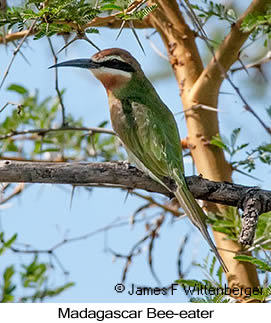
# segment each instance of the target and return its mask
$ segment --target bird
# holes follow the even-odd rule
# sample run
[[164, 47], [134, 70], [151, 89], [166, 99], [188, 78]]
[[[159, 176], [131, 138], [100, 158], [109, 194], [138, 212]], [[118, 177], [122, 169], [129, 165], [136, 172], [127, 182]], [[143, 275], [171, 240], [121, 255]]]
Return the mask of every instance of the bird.
[[[139, 63], [128, 51], [118, 48], [109, 48], [97, 52], [90, 58], [82, 58], [65, 61], [49, 67], [76, 67], [90, 70], [97, 79], [102, 83], [105, 88], [108, 98], [112, 127], [122, 142], [127, 152], [129, 162], [133, 164], [140, 170], [162, 185], [175, 196], [184, 212], [201, 233], [213, 251], [224, 271], [228, 273], [228, 269], [211, 238], [207, 229], [206, 220], [207, 216], [192, 195], [185, 180], [182, 150], [178, 128], [174, 117], [171, 111], [161, 99], [153, 86], [144, 73]], [[165, 181], [168, 176], [175, 182], [174, 188]]]

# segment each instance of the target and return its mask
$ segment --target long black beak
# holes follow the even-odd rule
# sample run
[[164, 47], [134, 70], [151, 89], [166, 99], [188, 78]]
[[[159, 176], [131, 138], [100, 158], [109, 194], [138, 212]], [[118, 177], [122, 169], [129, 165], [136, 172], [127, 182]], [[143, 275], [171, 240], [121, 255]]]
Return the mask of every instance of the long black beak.
[[96, 69], [100, 67], [100, 64], [91, 60], [92, 59], [73, 59], [75, 60], [71, 60], [64, 62], [63, 62], [50, 66], [49, 69], [52, 68], [68, 66], [69, 67], [74, 67], [90, 69]]

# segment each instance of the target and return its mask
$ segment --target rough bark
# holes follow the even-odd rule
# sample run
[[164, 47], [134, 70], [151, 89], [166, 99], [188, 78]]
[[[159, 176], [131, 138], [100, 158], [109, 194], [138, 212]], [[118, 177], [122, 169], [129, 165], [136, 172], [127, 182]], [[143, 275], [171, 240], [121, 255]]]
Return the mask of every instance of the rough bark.
[[[127, 189], [142, 189], [151, 192], [159, 193], [172, 198], [170, 193], [161, 185], [137, 169], [124, 162], [85, 163], [81, 162], [68, 163], [66, 162], [27, 162], [8, 160], [2, 160], [0, 163], [0, 182], [11, 183], [40, 183], [63, 184], [101, 186], [106, 184], [112, 187], [119, 187]], [[259, 214], [265, 212], [271, 211], [271, 191], [225, 182], [217, 182], [202, 178], [201, 176], [188, 176], [186, 179], [188, 186], [195, 198], [232, 206], [236, 206], [244, 210], [253, 208], [251, 200], [253, 196], [253, 200], [259, 203], [255, 206]], [[164, 178], [168, 186], [174, 188], [174, 182], [169, 178]]]

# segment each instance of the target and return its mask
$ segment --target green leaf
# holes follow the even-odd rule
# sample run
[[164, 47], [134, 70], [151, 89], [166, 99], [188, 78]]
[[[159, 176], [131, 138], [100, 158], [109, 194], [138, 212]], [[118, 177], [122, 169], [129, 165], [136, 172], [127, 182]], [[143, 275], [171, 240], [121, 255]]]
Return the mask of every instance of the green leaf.
[[39, 153], [52, 152], [59, 152], [60, 150], [60, 148], [45, 148], [47, 149], [43, 149], [39, 151]]
[[265, 302], [267, 297], [268, 298], [271, 294], [271, 285], [267, 286], [269, 287], [262, 288], [256, 292], [254, 290], [254, 293], [248, 298], [253, 299], [254, 299], [258, 300], [262, 302]]
[[223, 142], [221, 137], [219, 136], [221, 135], [215, 135], [217, 136], [213, 136], [210, 142], [210, 144], [211, 144], [223, 149], [228, 150], [228, 149], [227, 145]]
[[123, 9], [123, 8], [117, 5], [112, 4], [108, 4], [101, 7], [102, 12], [103, 11], [113, 10], [117, 10], [122, 11]]
[[205, 0], [203, 1], [206, 5], [205, 7], [201, 7], [197, 5], [192, 4], [191, 6], [197, 11], [197, 16], [204, 19], [205, 24], [207, 20], [213, 16], [215, 16], [222, 20], [226, 21], [232, 24], [233, 23], [237, 20], [236, 14], [233, 9], [227, 9], [224, 5], [220, 4], [214, 3], [214, 1], [209, 1]]
[[24, 302], [28, 300], [34, 302], [38, 300], [42, 300], [47, 297], [54, 297], [58, 295], [66, 290], [71, 287], [75, 285], [72, 281], [61, 286], [57, 287], [53, 289], [45, 288], [42, 290], [37, 290], [33, 295], [25, 297], [22, 298], [23, 303]]
[[223, 271], [222, 266], [219, 266], [219, 267], [216, 274], [218, 278], [219, 285], [222, 285], [222, 281], [223, 277], [222, 279]]
[[11, 84], [7, 89], [7, 90], [16, 92], [20, 94], [24, 95], [28, 94], [28, 90], [22, 86], [17, 84]]
[[9, 240], [4, 243], [4, 246], [7, 248], [9, 248], [12, 244], [17, 238], [17, 233], [13, 235]]
[[235, 145], [241, 130], [241, 128], [237, 128], [233, 130], [231, 136], [231, 143], [232, 149]]
[[99, 34], [99, 30], [96, 28], [92, 28], [94, 27], [85, 29], [85, 33], [91, 33], [94, 34], [92, 33]]
[[214, 269], [216, 261], [216, 257], [214, 256], [212, 260], [212, 261], [209, 271], [209, 272], [212, 277]]
[[0, 249], [0, 255], [4, 253], [5, 250], [9, 248], [16, 239], [17, 238], [17, 234], [14, 234], [8, 241], [4, 241], [4, 237], [3, 233], [1, 233], [0, 238], [0, 242], [2, 242], [2, 247]]
[[178, 284], [187, 286], [192, 287], [204, 287], [205, 285], [201, 282], [197, 280], [192, 280], [180, 279], [175, 281], [177, 282], [175, 283], [179, 283]]
[[266, 107], [266, 111], [270, 119], [271, 119], [271, 104], [267, 109]]
[[103, 128], [109, 123], [107, 120], [106, 120], [102, 122], [97, 126]]
[[234, 259], [241, 261], [249, 262], [257, 266], [260, 270], [267, 271], [271, 272], [271, 266], [266, 262], [257, 258], [251, 256], [243, 255], [238, 255], [240, 256], [235, 256]]
[[203, 298], [197, 297], [191, 297], [190, 302], [195, 303], [208, 303], [208, 300]]
[[24, 287], [27, 288], [37, 288], [41, 286], [43, 284], [47, 277], [46, 276], [47, 265], [44, 263], [40, 263], [38, 262], [38, 258], [36, 255], [33, 260], [28, 266], [26, 265], [22, 265], [22, 266], [24, 270], [21, 274], [22, 282]]
[[125, 20], [135, 19], [142, 20], [154, 11], [157, 7], [157, 5], [151, 5], [151, 6], [143, 8], [143, 9], [133, 12], [132, 14], [124, 15], [123, 18]]
[[0, 301], [2, 303], [11, 302], [14, 300], [14, 296], [13, 293], [17, 286], [12, 283], [12, 279], [14, 275], [15, 271], [13, 266], [8, 266], [4, 272], [3, 277], [3, 283], [0, 287], [2, 291]]

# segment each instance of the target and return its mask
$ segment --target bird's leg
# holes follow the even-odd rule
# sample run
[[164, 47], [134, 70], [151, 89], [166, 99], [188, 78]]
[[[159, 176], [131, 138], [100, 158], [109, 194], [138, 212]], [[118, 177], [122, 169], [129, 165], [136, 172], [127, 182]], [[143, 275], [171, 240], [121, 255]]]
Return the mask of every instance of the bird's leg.
[[127, 170], [136, 168], [136, 166], [132, 165], [129, 160], [122, 160], [124, 161], [119, 161], [117, 162], [121, 165], [124, 165], [125, 166]]

